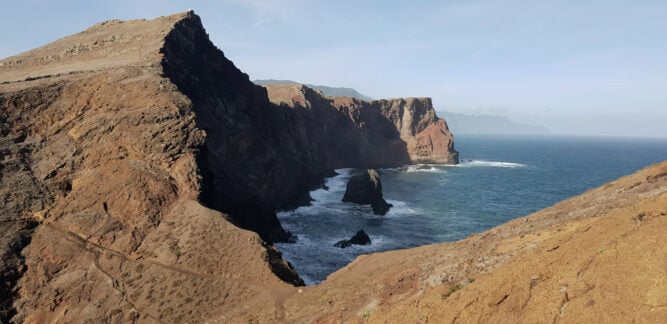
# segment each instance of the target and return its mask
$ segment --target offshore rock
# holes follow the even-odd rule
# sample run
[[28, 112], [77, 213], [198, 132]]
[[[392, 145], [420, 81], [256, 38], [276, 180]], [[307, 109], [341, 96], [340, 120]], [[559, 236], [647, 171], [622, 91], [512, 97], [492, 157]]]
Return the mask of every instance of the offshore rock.
[[351, 177], [347, 184], [345, 193], [342, 199], [343, 202], [350, 202], [360, 204], [369, 204], [373, 207], [373, 212], [378, 215], [385, 215], [392, 206], [384, 200], [382, 192], [382, 185], [377, 171], [373, 169], [369, 169], [364, 173]]
[[342, 240], [334, 244], [334, 247], [342, 248], [346, 248], [351, 246], [352, 245], [367, 245], [371, 244], [371, 239], [362, 229], [357, 232], [351, 239], [347, 240]]

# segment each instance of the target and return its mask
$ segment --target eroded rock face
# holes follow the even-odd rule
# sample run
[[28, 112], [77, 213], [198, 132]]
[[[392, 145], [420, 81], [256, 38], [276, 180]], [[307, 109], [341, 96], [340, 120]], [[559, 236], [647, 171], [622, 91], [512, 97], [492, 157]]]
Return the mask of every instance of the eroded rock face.
[[416, 98], [377, 100], [368, 102], [350, 97], [325, 97], [319, 92], [299, 84], [270, 84], [265, 86], [270, 100], [277, 105], [290, 107], [298, 114], [312, 114], [310, 122], [298, 127], [299, 131], [308, 135], [312, 142], [318, 144], [312, 149], [335, 168], [348, 167], [364, 168], [369, 167], [377, 168], [397, 166], [412, 163], [437, 163], [454, 164], [458, 163], [458, 153], [455, 149], [453, 137], [444, 120], [437, 117], [430, 98]]
[[347, 183], [346, 190], [342, 199], [343, 202], [350, 202], [360, 204], [370, 204], [375, 214], [381, 215], [385, 215], [392, 206], [384, 200], [382, 192], [382, 186], [379, 175], [375, 169], [368, 169], [364, 173], [351, 177]]
[[406, 99], [393, 99], [373, 101], [369, 104], [379, 107], [383, 116], [392, 121], [395, 126], [399, 131], [400, 138], [407, 143], [407, 151], [412, 163], [435, 163], [458, 164], [458, 153], [454, 148], [453, 136], [449, 130], [444, 119], [436, 117], [431, 98], [408, 98]]
[[268, 100], [264, 89], [250, 82], [248, 76], [235, 67], [210, 41], [197, 16], [177, 22], [173, 31], [166, 37], [164, 47], [160, 50], [164, 55], [162, 62], [165, 73], [192, 102], [197, 126], [206, 133], [206, 139], [198, 157], [198, 164], [203, 177], [201, 200], [208, 206], [229, 213], [236, 224], [259, 233], [267, 242], [288, 240], [289, 236], [282, 228], [275, 215], [275, 210], [294, 206], [308, 201], [308, 191], [321, 182], [322, 177], [330, 173], [330, 167], [316, 155], [303, 147], [301, 134], [291, 133], [292, 124], [300, 117], [275, 107]]

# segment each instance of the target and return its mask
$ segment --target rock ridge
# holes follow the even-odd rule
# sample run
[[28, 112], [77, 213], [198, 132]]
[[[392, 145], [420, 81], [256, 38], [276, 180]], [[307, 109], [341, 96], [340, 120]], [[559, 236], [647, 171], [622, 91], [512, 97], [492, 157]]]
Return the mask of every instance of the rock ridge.
[[[278, 251], [252, 234], [229, 224], [228, 220], [241, 223], [234, 208], [205, 209], [199, 202], [207, 202], [205, 187], [212, 181], [207, 173], [206, 145], [217, 138], [208, 134], [201, 124], [202, 110], [199, 96], [192, 99], [182, 93], [172, 79], [166, 76], [169, 68], [164, 61], [181, 59], [177, 53], [162, 50], [166, 45], [188, 52], [194, 48], [173, 44], [190, 40], [196, 47], [205, 33], [197, 16], [190, 12], [147, 21], [111, 22], [97, 25], [83, 32], [0, 62], [0, 194], [5, 202], [1, 206], [0, 271], [2, 275], [0, 314], [2, 322], [137, 321], [177, 321], [189, 312], [188, 318], [207, 318], [208, 309], [193, 310], [183, 306], [226, 292], [234, 297], [216, 296], [217, 307], [239, 303], [239, 296], [260, 295], [255, 287], [268, 281], [277, 295], [285, 286], [276, 276], [294, 285], [304, 284]], [[266, 225], [265, 242], [284, 233], [277, 220]], [[234, 73], [233, 65], [221, 61], [215, 67]], [[95, 39], [106, 39], [110, 34], [109, 43], [95, 47]], [[193, 47], [204, 55], [217, 55], [215, 51]], [[256, 217], [274, 216], [272, 206], [266, 205], [267, 212]], [[173, 286], [192, 297], [176, 297]], [[243, 101], [242, 96], [224, 98], [224, 93], [217, 98]], [[163, 301], [157, 305], [154, 294], [159, 294]], [[94, 303], [98, 310], [87, 309], [89, 303]], [[243, 91], [233, 87], [226, 93]], [[191, 36], [200, 38], [173, 40]]]

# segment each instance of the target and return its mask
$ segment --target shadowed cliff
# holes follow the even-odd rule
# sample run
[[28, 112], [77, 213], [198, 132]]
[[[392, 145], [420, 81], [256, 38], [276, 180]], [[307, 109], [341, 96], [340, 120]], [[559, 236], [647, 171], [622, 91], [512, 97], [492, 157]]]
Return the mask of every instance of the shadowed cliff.
[[[274, 98], [270, 102], [265, 89], [254, 84], [210, 42], [197, 16], [177, 22], [175, 29], [167, 37], [162, 51], [164, 72], [193, 103], [197, 125], [206, 132], [206, 141], [198, 160], [204, 178], [201, 200], [209, 206], [229, 213], [238, 225], [256, 231], [268, 242], [291, 239], [282, 229], [275, 215], [275, 209], [293, 208], [309, 201], [308, 191], [321, 184], [323, 177], [333, 174], [333, 168], [352, 167], [390, 167], [413, 162], [458, 163], [457, 154], [453, 146], [453, 139], [444, 122], [436, 117], [430, 99], [418, 99], [379, 101], [369, 105], [359, 100], [333, 105], [331, 101], [308, 88], [296, 86], [304, 98], [303, 106], [283, 105]], [[420, 137], [419, 133], [432, 125], [439, 130]], [[434, 142], [441, 138], [445, 146], [433, 148]]]

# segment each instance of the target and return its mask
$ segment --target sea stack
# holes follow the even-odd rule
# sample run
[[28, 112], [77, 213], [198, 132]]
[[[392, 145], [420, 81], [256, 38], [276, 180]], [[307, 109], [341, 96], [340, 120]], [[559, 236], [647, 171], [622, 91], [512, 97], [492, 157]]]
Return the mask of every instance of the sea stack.
[[382, 192], [382, 187], [378, 172], [373, 169], [367, 169], [364, 173], [352, 177], [348, 182], [345, 193], [342, 200], [344, 202], [350, 202], [360, 204], [370, 204], [373, 209], [373, 212], [378, 215], [385, 215], [389, 210], [393, 206], [384, 200]]

